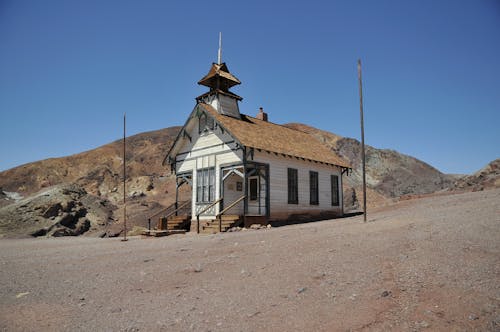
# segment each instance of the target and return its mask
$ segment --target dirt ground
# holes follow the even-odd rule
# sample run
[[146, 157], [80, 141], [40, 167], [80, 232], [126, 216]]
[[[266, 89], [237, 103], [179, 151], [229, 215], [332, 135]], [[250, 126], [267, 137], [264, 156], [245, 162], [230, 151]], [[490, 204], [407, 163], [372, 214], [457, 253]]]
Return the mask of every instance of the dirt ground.
[[364, 223], [361, 216], [260, 230], [210, 235], [191, 234], [149, 239], [134, 237], [125, 243], [118, 239], [66, 238], [0, 240], [0, 330], [13, 331], [190, 331], [421, 331], [500, 331], [500, 189], [486, 191], [425, 198], [405, 201], [393, 206], [369, 212], [369, 222]]

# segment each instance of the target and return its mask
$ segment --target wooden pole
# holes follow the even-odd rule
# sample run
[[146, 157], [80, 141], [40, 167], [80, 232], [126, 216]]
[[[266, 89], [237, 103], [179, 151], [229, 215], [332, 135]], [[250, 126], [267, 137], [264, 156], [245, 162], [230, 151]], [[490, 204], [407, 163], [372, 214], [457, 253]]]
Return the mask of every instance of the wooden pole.
[[366, 196], [366, 174], [365, 155], [364, 132], [364, 127], [363, 106], [362, 83], [361, 61], [362, 60], [358, 59], [358, 67], [357, 65], [358, 71], [359, 88], [360, 100], [360, 112], [361, 134], [361, 143], [362, 147], [361, 152], [362, 156], [362, 166], [363, 188], [363, 202], [364, 222], [368, 221], [367, 220]]
[[124, 224], [124, 237], [121, 241], [127, 241], [127, 234], [126, 213], [126, 113], [124, 113], [123, 122], [123, 202], [124, 208], [123, 212]]

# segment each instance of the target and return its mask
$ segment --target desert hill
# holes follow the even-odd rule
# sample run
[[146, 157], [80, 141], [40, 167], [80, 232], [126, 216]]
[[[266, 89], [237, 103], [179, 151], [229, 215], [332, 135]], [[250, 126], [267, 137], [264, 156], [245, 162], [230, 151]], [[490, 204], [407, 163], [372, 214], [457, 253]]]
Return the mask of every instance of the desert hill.
[[[26, 196], [38, 191], [43, 188], [58, 184], [67, 182], [80, 184], [90, 193], [100, 196], [105, 196], [117, 201], [119, 194], [119, 185], [122, 180], [122, 158], [123, 148], [121, 139], [109, 144], [82, 153], [60, 158], [52, 158], [22, 165], [0, 173], [0, 188], [9, 192], [17, 192]], [[162, 160], [181, 127], [171, 127], [165, 129], [138, 134], [127, 138], [127, 177], [138, 182], [149, 182], [165, 173], [165, 168], [160, 165]]]
[[[85, 195], [92, 196], [113, 206], [112, 212], [106, 224], [111, 224], [110, 232], [114, 234], [119, 226], [112, 228], [122, 220], [123, 196], [123, 147], [121, 139], [89, 151], [65, 157], [47, 159], [19, 166], [0, 173], [0, 190], [4, 196], [0, 196], [0, 207], [15, 201], [10, 198], [3, 193], [15, 194], [22, 197], [39, 194], [49, 190], [53, 186], [61, 184], [75, 184], [85, 191]], [[149, 214], [171, 204], [175, 198], [169, 192], [175, 192], [175, 178], [171, 176], [170, 170], [160, 165], [163, 159], [181, 127], [171, 127], [163, 129], [139, 134], [127, 138], [127, 182], [127, 215], [132, 225], [137, 224], [145, 225], [147, 218]]]
[[458, 190], [471, 190], [475, 191], [500, 187], [500, 158], [491, 162], [480, 170], [471, 175], [464, 176], [457, 179], [454, 184], [454, 188]]
[[[123, 217], [122, 152], [122, 141], [118, 140], [95, 149], [66, 157], [47, 159], [19, 166], [0, 173], [0, 207], [14, 203], [20, 196], [25, 197], [49, 190], [53, 186], [63, 184], [75, 184], [85, 191], [85, 195], [91, 196], [112, 208], [106, 225], [110, 224], [118, 230]], [[392, 202], [405, 195], [419, 195], [454, 189], [469, 190], [499, 186], [499, 161], [497, 160], [484, 169], [475, 174], [459, 178], [455, 176], [443, 174], [431, 166], [417, 159], [392, 150], [378, 149], [366, 146], [367, 166], [368, 203], [371, 207], [385, 205]], [[145, 226], [149, 215], [173, 203], [175, 199], [175, 177], [170, 173], [170, 169], [161, 165], [163, 159], [178, 133], [181, 127], [172, 127], [139, 134], [127, 138], [127, 179], [126, 183], [127, 215], [131, 224]], [[361, 180], [360, 143], [355, 139], [343, 137], [305, 125], [293, 123], [285, 126], [310, 133], [353, 166], [353, 171], [344, 179], [345, 210], [352, 210], [359, 207], [357, 199], [361, 197]]]
[[[444, 174], [428, 164], [413, 157], [405, 155], [393, 150], [379, 149], [366, 145], [366, 171], [368, 204], [372, 206], [379, 206], [405, 195], [421, 195], [452, 188], [455, 176]], [[361, 143], [355, 139], [343, 137], [302, 124], [292, 123], [288, 127], [306, 132], [313, 135], [332, 150], [351, 164], [353, 171], [344, 181], [345, 187], [354, 189], [357, 196], [362, 197], [358, 194], [362, 191]]]

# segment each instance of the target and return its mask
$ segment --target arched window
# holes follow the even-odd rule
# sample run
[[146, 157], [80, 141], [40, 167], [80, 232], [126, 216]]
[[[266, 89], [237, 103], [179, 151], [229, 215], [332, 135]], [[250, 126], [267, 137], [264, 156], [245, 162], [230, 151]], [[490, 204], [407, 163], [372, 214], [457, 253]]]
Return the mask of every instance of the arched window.
[[207, 113], [202, 113], [199, 117], [199, 133], [205, 132], [209, 130], [213, 130], [214, 128], [214, 119], [206, 114]]

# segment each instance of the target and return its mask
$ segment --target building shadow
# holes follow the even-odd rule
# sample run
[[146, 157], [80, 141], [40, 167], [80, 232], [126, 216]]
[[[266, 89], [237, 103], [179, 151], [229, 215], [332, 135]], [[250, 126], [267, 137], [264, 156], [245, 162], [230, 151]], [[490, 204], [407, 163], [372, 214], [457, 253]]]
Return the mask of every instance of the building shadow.
[[316, 216], [296, 214], [291, 216], [287, 219], [283, 220], [275, 220], [269, 222], [272, 227], [279, 227], [298, 224], [303, 224], [320, 221], [336, 219], [343, 219], [352, 217], [360, 215], [364, 215], [362, 211], [355, 211], [353, 212], [346, 213], [340, 216], [336, 215], [337, 216], [327, 215], [320, 215]]

